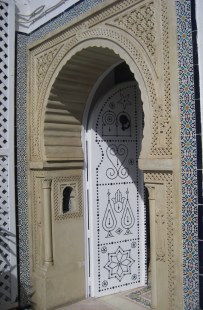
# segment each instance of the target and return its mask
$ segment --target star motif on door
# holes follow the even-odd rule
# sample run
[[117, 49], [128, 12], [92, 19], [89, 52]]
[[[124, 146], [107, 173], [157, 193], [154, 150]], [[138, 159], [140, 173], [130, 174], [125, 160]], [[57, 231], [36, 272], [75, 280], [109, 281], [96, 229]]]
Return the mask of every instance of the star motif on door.
[[131, 265], [136, 261], [132, 259], [130, 255], [131, 254], [131, 250], [124, 250], [119, 246], [115, 253], [108, 253], [108, 261], [104, 268], [108, 270], [108, 273], [109, 279], [112, 278], [117, 278], [120, 282], [124, 276], [131, 273]]
[[118, 102], [119, 104], [123, 105], [123, 109], [125, 110], [127, 106], [127, 105], [131, 105], [130, 96], [129, 94], [125, 94], [121, 93], [120, 96], [120, 98]]

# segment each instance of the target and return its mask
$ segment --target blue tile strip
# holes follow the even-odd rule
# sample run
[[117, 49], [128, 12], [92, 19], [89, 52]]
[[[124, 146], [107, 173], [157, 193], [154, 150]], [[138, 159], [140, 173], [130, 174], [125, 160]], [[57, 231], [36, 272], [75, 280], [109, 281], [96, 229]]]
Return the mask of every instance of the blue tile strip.
[[26, 89], [25, 85], [27, 77], [26, 72], [26, 54], [27, 36], [23, 36], [21, 40], [17, 40], [17, 48], [16, 63], [17, 67], [16, 88], [16, 145], [17, 143], [16, 152], [16, 172], [17, 180], [16, 178], [17, 188], [16, 194], [17, 208], [17, 219], [18, 241], [18, 253], [19, 289], [19, 297], [22, 302], [22, 305], [26, 305], [28, 301], [28, 297], [30, 293], [29, 256], [28, 227], [28, 209], [27, 200], [28, 196], [27, 191], [27, 169], [26, 146]]
[[203, 204], [202, 195], [202, 146], [201, 123], [200, 99], [199, 69], [198, 53], [197, 42], [197, 33], [198, 31], [196, 21], [196, 10], [195, 1], [191, 1], [191, 8], [192, 30], [193, 54], [194, 71], [195, 93], [195, 98], [196, 120], [196, 128], [197, 150], [197, 168], [198, 190], [198, 226], [199, 248], [199, 287], [200, 305], [200, 309], [203, 309], [203, 290], [202, 292], [203, 286], [203, 207], [202, 202]]
[[199, 88], [198, 72], [197, 71], [198, 58], [195, 49], [195, 44], [193, 30], [196, 31], [196, 23], [194, 14], [191, 17], [191, 8], [194, 8], [194, 1], [186, 0], [176, 0], [178, 47], [179, 81], [181, 125], [181, 150], [182, 172], [182, 205], [183, 227], [183, 271], [184, 309], [189, 310], [199, 309], [199, 272], [198, 249], [198, 199], [201, 188], [198, 185], [198, 177], [197, 136], [196, 134], [200, 127], [197, 123], [196, 113]]

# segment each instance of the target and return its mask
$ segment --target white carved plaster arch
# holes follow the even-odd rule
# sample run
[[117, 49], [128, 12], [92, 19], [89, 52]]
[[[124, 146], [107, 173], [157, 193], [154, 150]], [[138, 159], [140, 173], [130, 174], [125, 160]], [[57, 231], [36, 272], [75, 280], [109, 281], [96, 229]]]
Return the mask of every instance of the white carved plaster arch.
[[[140, 51], [138, 45], [134, 45], [131, 41], [127, 39], [127, 49], [123, 43], [118, 42], [118, 38], [122, 41], [121, 34], [117, 31], [110, 31], [103, 28], [94, 30], [94, 34], [95, 38], [88, 38], [84, 40], [84, 37], [78, 43], [79, 35], [72, 40], [73, 41], [63, 45], [47, 73], [38, 98], [39, 107], [38, 111], [39, 111], [37, 119], [39, 131], [36, 133], [36, 137], [42, 137], [39, 143], [39, 150], [43, 150], [41, 154], [45, 154], [44, 143], [44, 119], [46, 111], [46, 106], [49, 95], [52, 86], [57, 76], [67, 62], [78, 52], [90, 47], [94, 47], [107, 48], [111, 50], [127, 63], [130, 69], [134, 74], [140, 88], [143, 103], [143, 107], [145, 118], [144, 135], [141, 155], [142, 159], [148, 157], [152, 137], [152, 106], [156, 104], [158, 100], [157, 91], [157, 79], [152, 63], [146, 61], [145, 57]], [[147, 78], [143, 73], [143, 69], [139, 63], [135, 61], [135, 55], [130, 51], [134, 51], [140, 59], [140, 62], [147, 72]], [[154, 96], [153, 101], [150, 97], [150, 87], [153, 88]], [[45, 156], [39, 156], [44, 160], [46, 160]], [[105, 33], [106, 34], [102, 37], [101, 33]], [[126, 37], [122, 39], [126, 41]], [[108, 35], [104, 32], [107, 31]], [[69, 47], [69, 51], [67, 51]]]

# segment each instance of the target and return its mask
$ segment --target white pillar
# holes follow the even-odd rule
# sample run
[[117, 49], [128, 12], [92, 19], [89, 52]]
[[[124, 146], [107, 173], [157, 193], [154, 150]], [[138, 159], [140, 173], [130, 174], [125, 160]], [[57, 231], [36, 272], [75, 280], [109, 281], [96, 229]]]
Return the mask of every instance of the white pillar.
[[157, 309], [157, 279], [156, 260], [156, 216], [155, 193], [155, 189], [154, 185], [149, 184], [145, 184], [148, 190], [149, 196], [149, 203], [150, 223], [150, 251], [151, 271], [151, 296], [152, 294], [151, 303], [151, 309]]
[[44, 179], [42, 183], [43, 193], [44, 216], [44, 241], [45, 255], [44, 259], [46, 267], [53, 264], [53, 254], [52, 235], [52, 221], [51, 202], [51, 180]]

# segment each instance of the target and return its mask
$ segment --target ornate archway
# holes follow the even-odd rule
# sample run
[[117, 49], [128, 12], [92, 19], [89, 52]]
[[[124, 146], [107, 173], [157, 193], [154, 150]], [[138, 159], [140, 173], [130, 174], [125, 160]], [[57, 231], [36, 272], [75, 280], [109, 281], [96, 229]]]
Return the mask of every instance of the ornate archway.
[[[168, 29], [168, 14], [173, 17], [174, 12], [173, 4], [169, 11], [165, 1], [144, 1], [133, 3], [129, 1], [112, 1], [110, 5], [91, 13], [80, 21], [66, 27], [60, 31], [30, 47], [29, 52], [30, 65], [28, 118], [29, 122], [29, 143], [30, 185], [31, 197], [30, 201], [32, 238], [33, 268], [32, 278], [36, 291], [32, 299], [38, 304], [42, 301], [41, 307], [47, 308], [80, 298], [84, 295], [84, 284], [78, 287], [78, 283], [82, 283], [83, 273], [83, 244], [80, 238], [83, 234], [82, 185], [83, 154], [80, 139], [82, 117], [88, 95], [99, 77], [111, 66], [122, 60], [127, 63], [139, 84], [143, 103], [144, 117], [144, 134], [139, 164], [145, 175], [145, 183], [149, 190], [151, 217], [151, 226], [153, 266], [152, 279], [154, 309], [181, 309], [182, 305], [181, 263], [182, 261], [180, 248], [181, 240], [181, 213], [180, 190], [177, 180], [180, 179], [178, 110], [175, 104], [177, 97], [176, 90], [171, 95], [171, 85], [177, 85], [176, 73], [177, 63], [170, 67], [170, 55], [173, 51], [169, 47], [169, 42], [174, 43], [175, 37], [172, 29]], [[75, 206], [72, 212], [64, 213], [62, 208], [65, 188], [72, 188], [74, 193], [71, 202]], [[64, 244], [64, 233], [69, 235], [67, 246], [61, 255]], [[63, 289], [71, 280], [72, 288], [67, 294]], [[61, 282], [61, 274], [65, 273], [65, 280]], [[174, 218], [180, 223], [174, 226]], [[37, 288], [44, 285], [45, 291]], [[76, 245], [70, 253], [70, 246]], [[173, 235], [179, 236], [176, 240]], [[52, 293], [56, 289], [57, 293]]]

